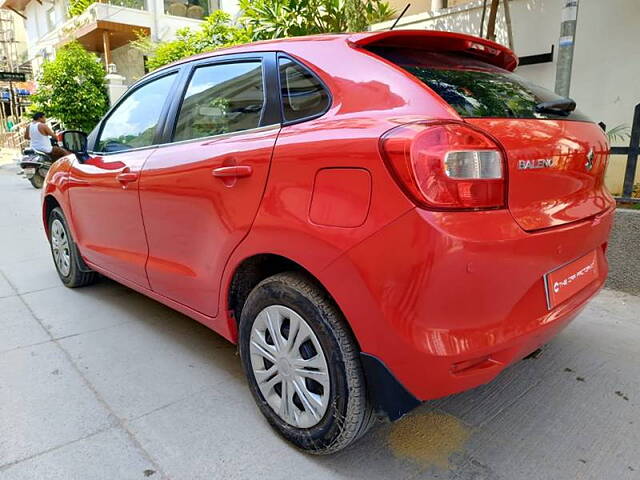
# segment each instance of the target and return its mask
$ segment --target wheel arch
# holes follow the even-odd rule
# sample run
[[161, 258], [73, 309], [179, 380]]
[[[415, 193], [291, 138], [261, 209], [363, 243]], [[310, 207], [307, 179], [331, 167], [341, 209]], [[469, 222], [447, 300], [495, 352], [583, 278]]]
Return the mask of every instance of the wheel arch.
[[226, 289], [226, 300], [227, 308], [235, 321], [235, 327], [237, 327], [244, 304], [251, 291], [263, 280], [276, 274], [288, 271], [295, 271], [303, 273], [323, 290], [339, 310], [345, 319], [346, 324], [357, 341], [352, 328], [344, 312], [329, 290], [318, 277], [307, 268], [298, 262], [280, 254], [268, 253], [258, 253], [244, 258], [236, 266]]
[[350, 331], [359, 355], [365, 379], [368, 397], [376, 413], [391, 420], [396, 420], [420, 404], [419, 400], [410, 393], [396, 378], [381, 359], [364, 352], [355, 333], [354, 329], [345, 313], [329, 290], [316, 275], [299, 263], [279, 254], [262, 253], [249, 256], [238, 263], [234, 270], [226, 291], [226, 300], [229, 313], [233, 339], [237, 342], [238, 325], [242, 308], [252, 289], [263, 280], [276, 274], [288, 271], [296, 271], [301, 272], [321, 288], [343, 316], [346, 328]]
[[[48, 223], [49, 215], [54, 208], [59, 207], [63, 212], [68, 222], [71, 223], [69, 213], [67, 192], [69, 171], [73, 161], [69, 156], [60, 159], [53, 163], [45, 179], [41, 195], [42, 201], [42, 216], [45, 232], [48, 237], [49, 231]], [[74, 235], [75, 233], [73, 225], [68, 225]]]
[[[43, 223], [46, 237], [49, 239], [49, 217], [51, 213], [55, 208], [59, 208], [63, 213], [72, 238], [76, 238], [74, 229], [69, 217], [62, 204], [58, 200], [53, 193], [48, 193], [43, 197], [42, 206]], [[76, 243], [74, 242], [72, 247], [76, 250], [78, 261], [78, 267], [81, 272], [88, 273], [92, 271], [85, 262]]]
[[53, 209], [57, 207], [62, 209], [61, 203], [57, 200], [53, 194], [46, 194], [43, 199], [42, 212], [43, 223], [46, 235], [49, 236], [49, 217]]

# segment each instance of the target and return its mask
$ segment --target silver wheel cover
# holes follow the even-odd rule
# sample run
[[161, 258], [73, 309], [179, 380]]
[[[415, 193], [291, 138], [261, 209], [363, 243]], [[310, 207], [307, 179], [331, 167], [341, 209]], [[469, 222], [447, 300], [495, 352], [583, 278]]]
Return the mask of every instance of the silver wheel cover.
[[283, 420], [294, 427], [309, 428], [318, 424], [323, 417], [328, 407], [330, 395], [330, 381], [328, 367], [324, 352], [316, 336], [306, 321], [292, 309], [281, 305], [271, 305], [262, 310], [257, 316], [253, 324], [250, 337], [250, 357], [253, 374], [262, 395], [274, 412]]
[[67, 233], [61, 221], [57, 218], [53, 220], [51, 227], [51, 244], [54, 261], [60, 273], [65, 277], [69, 275], [71, 264], [70, 245]]

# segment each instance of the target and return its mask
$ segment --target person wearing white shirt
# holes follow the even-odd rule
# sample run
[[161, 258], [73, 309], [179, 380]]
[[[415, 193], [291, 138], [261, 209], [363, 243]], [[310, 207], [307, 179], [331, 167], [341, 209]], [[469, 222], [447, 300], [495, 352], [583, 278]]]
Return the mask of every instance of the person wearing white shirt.
[[55, 134], [52, 130], [46, 123], [46, 115], [42, 112], [36, 112], [32, 117], [32, 121], [27, 127], [25, 133], [25, 139], [30, 140], [30, 147], [35, 150], [46, 153], [51, 157], [54, 161], [70, 153], [66, 150], [60, 147], [51, 145], [51, 139], [55, 138]]

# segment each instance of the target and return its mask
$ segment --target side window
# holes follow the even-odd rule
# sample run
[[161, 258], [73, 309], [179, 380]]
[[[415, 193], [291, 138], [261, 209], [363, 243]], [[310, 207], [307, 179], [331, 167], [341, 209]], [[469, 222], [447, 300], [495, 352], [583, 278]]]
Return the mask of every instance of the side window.
[[119, 105], [105, 121], [96, 146], [96, 151], [103, 152], [112, 152], [123, 151], [152, 145], [162, 109], [166, 99], [170, 94], [171, 89], [177, 74], [172, 73], [144, 85], [126, 97], [124, 101]]
[[284, 120], [287, 121], [293, 121], [313, 116], [324, 112], [329, 107], [329, 95], [318, 79], [309, 71], [298, 63], [286, 58], [279, 58], [279, 71]]
[[263, 81], [262, 64], [259, 60], [246, 62], [218, 64], [199, 67], [195, 69], [184, 97], [178, 116], [173, 141], [181, 141], [240, 131], [259, 127], [265, 100]]

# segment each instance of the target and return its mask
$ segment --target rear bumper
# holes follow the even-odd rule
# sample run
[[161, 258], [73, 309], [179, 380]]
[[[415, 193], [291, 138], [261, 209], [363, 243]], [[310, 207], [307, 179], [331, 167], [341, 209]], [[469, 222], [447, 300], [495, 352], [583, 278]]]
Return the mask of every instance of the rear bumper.
[[[403, 387], [418, 400], [427, 400], [459, 392], [490, 381], [509, 364], [520, 359], [551, 339], [571, 321], [603, 285], [607, 274], [605, 251], [613, 216], [613, 206], [596, 218], [536, 233], [523, 232], [507, 211], [442, 213], [413, 210], [386, 227], [345, 254], [324, 271], [323, 280], [345, 313], [364, 352], [379, 359]], [[552, 310], [547, 309], [543, 278], [544, 274], [595, 249], [600, 266], [599, 277], [584, 289]]]

